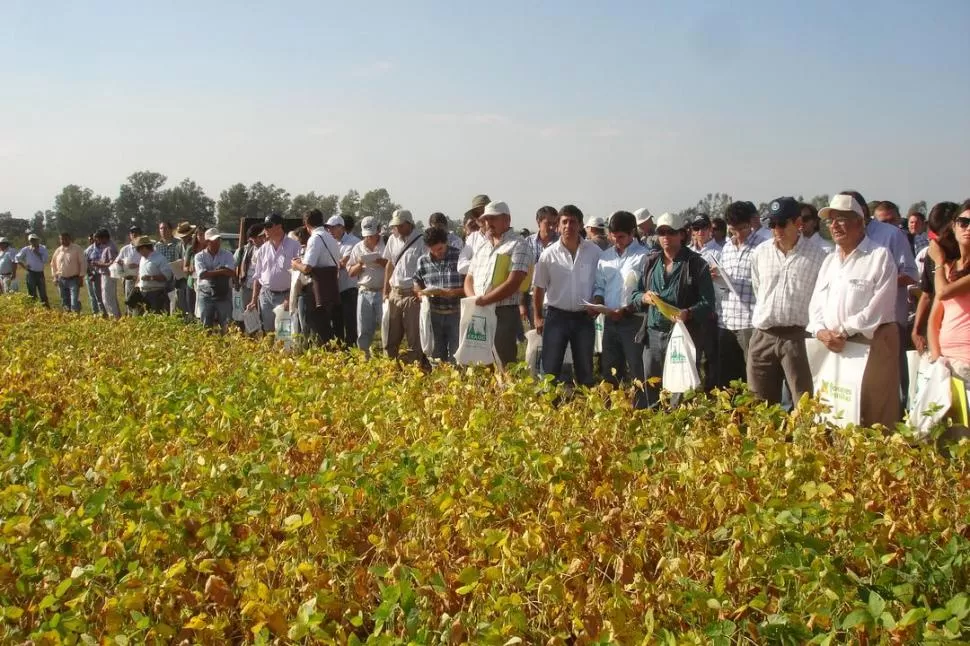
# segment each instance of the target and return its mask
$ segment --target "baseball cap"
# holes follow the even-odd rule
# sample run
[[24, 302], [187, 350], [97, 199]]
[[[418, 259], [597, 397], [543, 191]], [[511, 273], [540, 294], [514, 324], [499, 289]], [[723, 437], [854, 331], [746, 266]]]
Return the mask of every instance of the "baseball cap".
[[332, 215], [326, 222], [325, 226], [331, 227], [334, 226], [345, 226], [344, 219], [339, 215]]
[[363, 219], [361, 223], [361, 232], [363, 236], [377, 235], [379, 232], [379, 224], [375, 218], [370, 216]]
[[606, 227], [606, 222], [604, 218], [600, 217], [594, 217], [589, 220], [586, 226], [590, 228], [605, 229]]
[[510, 211], [508, 205], [502, 201], [497, 201], [493, 202], [489, 202], [485, 207], [482, 217], [493, 217], [501, 215], [510, 215]]
[[268, 226], [283, 225], [283, 216], [277, 213], [273, 213], [265, 217], [264, 221], [264, 225]]
[[136, 226], [132, 226], [128, 228], [128, 233], [133, 234], [141, 235], [142, 231], [140, 227]]
[[683, 229], [685, 225], [682, 218], [677, 214], [674, 214], [669, 212], [665, 212], [656, 219], [656, 223], [657, 229], [665, 227], [677, 230]]
[[633, 214], [636, 218], [636, 222], [638, 226], [643, 224], [648, 221], [652, 220], [653, 218], [649, 211], [646, 207], [642, 207], [635, 210]]
[[208, 241], [214, 240], [221, 239], [221, 234], [217, 228], [211, 228], [206, 230], [204, 234], [204, 239]]
[[9, 244], [9, 240], [5, 237], [0, 237], [0, 244]]
[[853, 212], [864, 218], [864, 210], [852, 195], [836, 195], [831, 198], [829, 206], [824, 208], [819, 211], [819, 217], [824, 219], [832, 216], [833, 212], [838, 211]]
[[398, 226], [404, 223], [409, 223], [413, 224], [413, 217], [410, 211], [405, 209], [398, 209], [393, 212], [389, 225], [393, 227]]
[[710, 218], [706, 215], [702, 214], [697, 216], [692, 220], [691, 225], [691, 229], [696, 230], [702, 230], [707, 228], [711, 226], [711, 222]]
[[28, 240], [40, 240], [40, 238], [37, 234], [33, 233], [32, 233], [28, 235]]
[[792, 197], [779, 197], [772, 201], [769, 206], [769, 212], [767, 218], [769, 222], [783, 223], [796, 218], [800, 215], [800, 203]]

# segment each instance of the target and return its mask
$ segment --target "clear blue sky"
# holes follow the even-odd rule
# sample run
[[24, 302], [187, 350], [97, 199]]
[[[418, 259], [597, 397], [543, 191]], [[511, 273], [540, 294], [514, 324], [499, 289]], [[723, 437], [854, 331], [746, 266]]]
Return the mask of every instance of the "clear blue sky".
[[338, 193], [386, 186], [393, 198], [423, 217], [435, 209], [459, 217], [477, 192], [508, 201], [518, 224], [529, 224], [538, 205], [574, 202], [589, 216], [646, 206], [656, 213], [690, 206], [706, 192], [721, 191], [756, 202], [787, 194], [831, 193], [852, 186], [868, 197], [910, 202], [970, 198], [970, 0], [666, 2], [205, 2], [51, 2], [0, 0], [0, 208], [22, 218], [52, 205], [53, 197], [68, 182], [114, 197], [125, 177], [136, 169], [164, 172], [172, 183], [191, 176], [214, 198], [233, 182], [277, 183], [292, 192]]

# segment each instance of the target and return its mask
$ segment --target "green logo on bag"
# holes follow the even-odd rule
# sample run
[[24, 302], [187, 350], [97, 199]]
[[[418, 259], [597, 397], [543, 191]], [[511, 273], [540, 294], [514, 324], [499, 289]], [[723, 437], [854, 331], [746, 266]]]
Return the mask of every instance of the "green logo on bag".
[[466, 340], [475, 341], [483, 342], [487, 341], [486, 329], [486, 321], [484, 316], [473, 315], [466, 333]]
[[674, 349], [670, 355], [671, 362], [675, 364], [684, 363], [686, 362], [686, 356], [678, 349]]

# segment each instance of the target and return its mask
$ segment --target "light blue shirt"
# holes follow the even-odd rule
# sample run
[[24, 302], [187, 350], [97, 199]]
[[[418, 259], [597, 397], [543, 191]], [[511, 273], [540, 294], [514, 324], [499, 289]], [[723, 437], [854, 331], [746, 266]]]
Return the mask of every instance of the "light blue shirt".
[[0, 274], [4, 275], [13, 273], [16, 262], [16, 255], [13, 249], [9, 248], [4, 251], [0, 251]]
[[[887, 249], [896, 267], [899, 276], [907, 275], [915, 281], [919, 278], [913, 252], [906, 235], [898, 227], [873, 219], [866, 225], [866, 234], [874, 243]], [[895, 306], [896, 322], [904, 324], [908, 321], [908, 287], [902, 286], [896, 288], [896, 301]]]
[[36, 250], [29, 245], [22, 248], [16, 257], [17, 262], [25, 265], [29, 271], [39, 272], [43, 271], [49, 259], [48, 251], [44, 245], [39, 245]]
[[[647, 255], [647, 249], [639, 242], [635, 240], [620, 255], [615, 246], [611, 246], [602, 252], [597, 267], [593, 295], [603, 298], [605, 306], [611, 309], [618, 309], [626, 306], [642, 272]], [[632, 275], [632, 279], [626, 277]]]
[[[221, 269], [235, 269], [235, 260], [231, 253], [225, 249], [220, 248], [219, 252], [213, 256], [208, 250], [204, 250], [195, 254], [194, 264], [200, 292], [215, 289], [215, 280], [211, 278], [201, 278], [201, 275], [206, 272]], [[222, 280], [226, 282], [231, 281], [231, 277], [223, 277]]]
[[143, 279], [146, 276], [163, 275], [169, 280], [173, 280], [174, 276], [168, 260], [159, 251], [154, 251], [147, 257], [142, 257], [139, 266], [139, 287], [144, 291], [155, 291], [164, 289], [167, 283], [163, 281], [151, 281]]

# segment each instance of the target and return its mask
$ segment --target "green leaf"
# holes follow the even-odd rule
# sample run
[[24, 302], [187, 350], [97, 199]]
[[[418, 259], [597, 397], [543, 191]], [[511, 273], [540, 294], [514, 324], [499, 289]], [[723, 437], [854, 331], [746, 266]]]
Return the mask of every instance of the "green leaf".
[[961, 593], [948, 601], [945, 608], [955, 617], [962, 620], [970, 613], [970, 597], [965, 593]]
[[460, 573], [458, 577], [458, 581], [466, 585], [479, 581], [480, 573], [478, 569], [473, 567], [465, 567]]
[[56, 598], [60, 599], [67, 591], [73, 583], [73, 579], [69, 578], [61, 581], [55, 590], [55, 594]]
[[95, 517], [101, 513], [110, 494], [108, 489], [103, 488], [98, 490], [88, 498], [84, 505], [85, 515], [90, 518]]
[[841, 625], [842, 629], [850, 629], [862, 624], [870, 622], [872, 619], [868, 610], [869, 609], [861, 608], [852, 612], [847, 616], [846, 616]]
[[907, 627], [913, 625], [927, 617], [927, 610], [924, 608], [912, 608], [904, 614], [898, 623], [899, 627]]
[[54, 595], [48, 594], [41, 601], [38, 606], [38, 610], [44, 610], [52, 606], [56, 603], [57, 599]]
[[871, 591], [868, 600], [868, 604], [869, 614], [874, 618], [880, 617], [885, 609], [886, 602], [876, 591]]

